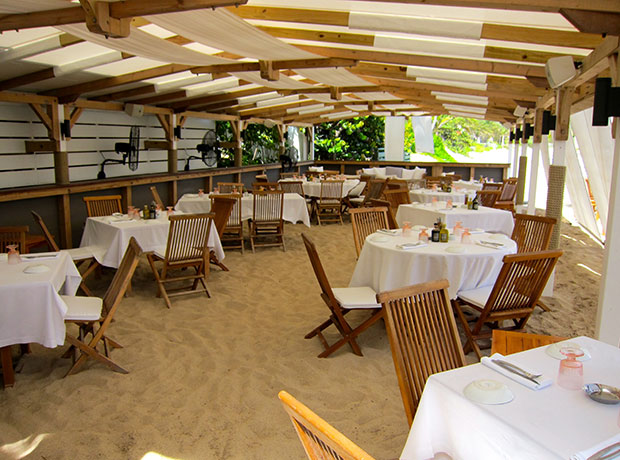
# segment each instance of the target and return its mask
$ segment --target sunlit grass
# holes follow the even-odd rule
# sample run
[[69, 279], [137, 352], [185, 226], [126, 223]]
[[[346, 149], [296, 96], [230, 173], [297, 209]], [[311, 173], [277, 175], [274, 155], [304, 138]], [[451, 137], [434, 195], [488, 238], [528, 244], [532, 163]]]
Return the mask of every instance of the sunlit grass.
[[0, 446], [0, 453], [5, 454], [7, 458], [16, 459], [21, 459], [27, 456], [35, 450], [38, 446], [49, 434], [44, 434], [32, 435], [17, 442], [6, 444]]

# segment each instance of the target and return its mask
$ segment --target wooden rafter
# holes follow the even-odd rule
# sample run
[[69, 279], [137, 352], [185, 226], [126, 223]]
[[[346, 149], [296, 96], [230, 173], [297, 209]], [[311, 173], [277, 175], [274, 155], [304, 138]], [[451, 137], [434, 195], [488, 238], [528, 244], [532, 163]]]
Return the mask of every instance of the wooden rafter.
[[317, 58], [315, 59], [303, 59], [271, 61], [247, 62], [243, 62], [227, 64], [220, 64], [196, 67], [191, 70], [194, 74], [221, 72], [235, 72], [260, 71], [262, 63], [269, 62], [273, 70], [294, 69], [319, 68], [334, 67], [350, 67], [356, 64], [356, 60], [343, 58]]

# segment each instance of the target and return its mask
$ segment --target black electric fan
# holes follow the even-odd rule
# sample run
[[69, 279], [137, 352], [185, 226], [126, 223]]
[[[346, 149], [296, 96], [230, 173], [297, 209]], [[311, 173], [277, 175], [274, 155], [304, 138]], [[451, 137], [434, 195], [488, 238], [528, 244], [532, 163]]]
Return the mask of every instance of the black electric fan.
[[130, 130], [130, 134], [128, 142], [119, 142], [115, 143], [115, 149], [116, 153], [122, 155], [122, 159], [105, 159], [101, 164], [101, 168], [97, 176], [98, 179], [105, 179], [106, 175], [104, 169], [106, 164], [127, 164], [131, 171], [136, 171], [139, 164], [139, 153], [140, 131], [140, 126], [132, 126]]
[[197, 156], [191, 155], [187, 157], [184, 169], [186, 171], [190, 171], [190, 161], [193, 159], [201, 159], [207, 167], [212, 167], [216, 166], [220, 158], [220, 147], [215, 130], [211, 129], [206, 131], [200, 144], [198, 144], [196, 148], [201, 156]]

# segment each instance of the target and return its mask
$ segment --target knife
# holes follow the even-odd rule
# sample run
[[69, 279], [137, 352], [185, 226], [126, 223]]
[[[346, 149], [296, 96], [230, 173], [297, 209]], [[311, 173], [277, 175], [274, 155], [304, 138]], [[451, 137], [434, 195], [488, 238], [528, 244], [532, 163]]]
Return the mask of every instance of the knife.
[[533, 382], [538, 385], [541, 385], [536, 379], [534, 375], [511, 363], [497, 359], [492, 359], [493, 363], [507, 370], [512, 373], [513, 373]]

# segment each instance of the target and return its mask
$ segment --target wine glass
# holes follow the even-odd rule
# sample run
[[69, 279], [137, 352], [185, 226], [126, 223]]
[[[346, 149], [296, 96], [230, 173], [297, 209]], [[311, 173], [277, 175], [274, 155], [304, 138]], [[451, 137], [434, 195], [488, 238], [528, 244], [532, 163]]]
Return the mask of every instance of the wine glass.
[[411, 222], [405, 221], [402, 226], [402, 235], [405, 236], [411, 236], [412, 230]]
[[584, 355], [584, 353], [582, 349], [571, 347], [564, 347], [559, 350], [566, 358], [560, 361], [557, 382], [560, 387], [570, 390], [578, 390], [582, 388], [583, 384], [583, 363], [576, 359]]
[[8, 246], [7, 244], [8, 253], [7, 258], [8, 264], [17, 264], [21, 262], [22, 260], [17, 249], [18, 245], [16, 244], [9, 244]]
[[170, 216], [174, 214], [174, 210], [173, 206], [167, 206], [167, 215]]

